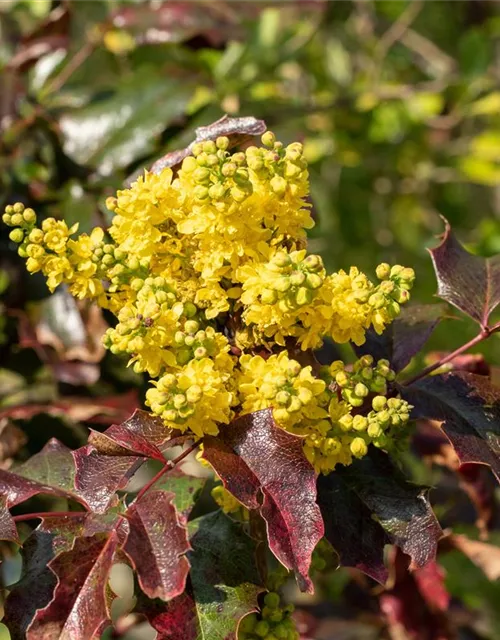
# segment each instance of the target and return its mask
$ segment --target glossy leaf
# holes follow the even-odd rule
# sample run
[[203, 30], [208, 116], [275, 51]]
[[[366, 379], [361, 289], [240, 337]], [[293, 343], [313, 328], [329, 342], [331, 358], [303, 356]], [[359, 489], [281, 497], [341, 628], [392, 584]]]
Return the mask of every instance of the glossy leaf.
[[411, 557], [411, 568], [421, 568], [433, 560], [436, 554], [437, 544], [442, 532], [429, 504], [425, 490], [407, 481], [391, 461], [388, 455], [372, 447], [368, 455], [349, 466], [341, 467], [330, 475], [320, 477], [318, 481], [318, 500], [325, 523], [325, 535], [337, 552], [343, 565], [356, 567], [382, 583], [387, 579], [388, 573], [383, 561], [384, 545], [388, 543], [395, 544]]
[[89, 441], [100, 453], [117, 456], [137, 455], [165, 461], [161, 451], [167, 448], [181, 444], [185, 441], [186, 437], [165, 427], [162, 420], [145, 411], [136, 410], [128, 419], [119, 425], [113, 425], [104, 432], [91, 431]]
[[489, 465], [496, 476], [500, 481], [500, 389], [493, 386], [486, 377], [464, 372], [452, 372], [447, 374], [431, 376], [401, 389], [402, 394], [414, 407], [414, 417], [436, 420], [442, 423], [442, 428], [457, 453], [461, 463], [477, 463]]
[[438, 282], [438, 296], [450, 303], [474, 319], [482, 326], [487, 326], [490, 315], [500, 302], [500, 256], [485, 258], [469, 253], [455, 237], [448, 222], [445, 220], [445, 230], [441, 244], [434, 249], [430, 250]]
[[367, 354], [372, 355], [376, 360], [383, 359], [388, 359], [393, 369], [398, 372], [405, 368], [413, 357], [420, 351], [444, 315], [444, 305], [412, 305], [408, 307], [402, 307], [401, 314], [380, 336], [371, 328], [366, 335], [366, 342], [361, 346], [352, 345], [358, 357]]
[[131, 477], [141, 465], [143, 460], [136, 456], [125, 456], [121, 457], [104, 455], [95, 450], [90, 444], [73, 452], [76, 467], [75, 482], [75, 487], [79, 495], [84, 498], [91, 509], [97, 513], [104, 513], [110, 505], [117, 490], [123, 489]]
[[179, 595], [184, 591], [186, 579], [189, 569], [189, 563], [185, 555], [190, 548], [186, 528], [180, 524], [173, 501], [174, 495], [165, 491], [154, 490], [147, 493], [128, 508], [127, 517], [130, 529], [124, 548], [135, 568], [141, 588], [151, 599], [158, 598], [167, 601]]
[[38, 610], [27, 632], [26, 640], [87, 640], [102, 631], [108, 622], [110, 616], [107, 603], [106, 586], [118, 540], [117, 534], [113, 531], [108, 537], [100, 535], [77, 539], [72, 549], [61, 553], [48, 564], [58, 580], [53, 599], [44, 609]]
[[[240, 418], [221, 430], [219, 437], [205, 436], [203, 457], [211, 463], [227, 489], [243, 504], [250, 509], [258, 509], [266, 522], [269, 545], [272, 552], [286, 567], [296, 572], [299, 585], [302, 590], [312, 592], [313, 586], [308, 574], [312, 552], [323, 534], [323, 522], [316, 501], [316, 474], [303, 454], [301, 438], [288, 433], [275, 425], [271, 410], [263, 410]], [[264, 497], [260, 504], [260, 493]]]
[[166, 604], [157, 600], [153, 601], [139, 600], [138, 611], [146, 615], [158, 633], [157, 640], [199, 640], [203, 639], [218, 640], [236, 640], [236, 628], [240, 619], [257, 608], [257, 597], [260, 591], [260, 579], [255, 564], [255, 553], [256, 543], [243, 532], [241, 525], [231, 520], [218, 510], [194, 521], [196, 531], [191, 540], [193, 550], [189, 555], [192, 567], [186, 590], [182, 595]]
[[4, 494], [8, 507], [13, 506], [22, 502], [37, 494], [45, 494], [65, 497], [79, 502], [94, 511], [102, 513], [108, 508], [117, 490], [124, 487], [141, 462], [137, 456], [117, 457], [106, 456], [99, 453], [92, 447], [88, 445], [72, 451], [56, 440], [52, 438], [41, 451], [11, 472], [0, 470], [0, 494]]

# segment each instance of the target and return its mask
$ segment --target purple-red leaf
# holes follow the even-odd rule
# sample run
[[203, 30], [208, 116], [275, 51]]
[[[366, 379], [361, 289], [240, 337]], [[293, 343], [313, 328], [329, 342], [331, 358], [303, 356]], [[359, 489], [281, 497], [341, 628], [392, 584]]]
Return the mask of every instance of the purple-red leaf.
[[108, 603], [106, 593], [107, 580], [119, 539], [115, 531], [108, 536], [98, 535], [91, 537], [77, 538], [72, 549], [61, 553], [49, 562], [49, 566], [58, 581], [53, 598], [46, 607], [37, 611], [26, 635], [26, 640], [89, 640], [102, 630], [109, 620]]
[[255, 563], [256, 543], [243, 532], [242, 526], [218, 511], [192, 521], [190, 528], [196, 530], [191, 540], [193, 550], [189, 555], [192, 567], [185, 592], [167, 603], [156, 600], [147, 600], [139, 595], [137, 611], [144, 614], [158, 633], [157, 640], [236, 640], [236, 629], [240, 619], [257, 608], [257, 596], [262, 589], [257, 585], [261, 582]]
[[117, 457], [100, 454], [92, 447], [88, 445], [72, 451], [55, 439], [51, 439], [42, 450], [12, 472], [0, 470], [0, 494], [5, 496], [7, 506], [11, 507], [39, 494], [45, 494], [65, 497], [79, 502], [97, 513], [104, 513], [113, 499], [115, 492], [124, 487], [128, 480], [142, 462], [141, 458], [135, 456]]
[[242, 117], [236, 118], [225, 115], [217, 121], [207, 126], [199, 127], [196, 130], [196, 138], [187, 148], [168, 153], [153, 164], [150, 172], [158, 174], [164, 169], [168, 167], [173, 168], [181, 164], [186, 157], [192, 154], [192, 148], [197, 143], [208, 140], [215, 140], [221, 136], [225, 136], [229, 138], [231, 148], [266, 132], [266, 126], [264, 121], [255, 119], [254, 117]]
[[358, 357], [367, 354], [372, 355], [376, 360], [387, 359], [391, 364], [392, 369], [398, 372], [404, 369], [410, 361], [422, 348], [445, 313], [445, 305], [413, 305], [402, 308], [400, 316], [379, 336], [372, 328], [366, 333], [366, 342], [360, 346], [352, 345]]
[[166, 427], [162, 420], [145, 411], [137, 410], [126, 421], [119, 425], [112, 425], [103, 433], [91, 431], [88, 441], [101, 453], [114, 456], [127, 456], [134, 455], [157, 459], [163, 462], [164, 458], [161, 451], [183, 443], [188, 438]]
[[[324, 529], [320, 511], [316, 503], [316, 473], [303, 454], [302, 439], [287, 432], [275, 425], [271, 410], [263, 410], [241, 417], [222, 429], [218, 437], [205, 436], [203, 457], [210, 462], [228, 490], [249, 509], [259, 509], [266, 522], [270, 549], [285, 567], [296, 572], [299, 585], [302, 590], [312, 592], [313, 586], [308, 574], [313, 550], [323, 535]], [[260, 493], [264, 499], [260, 504]]]
[[474, 319], [483, 327], [487, 326], [490, 315], [500, 302], [500, 256], [485, 258], [469, 253], [455, 237], [448, 222], [445, 219], [445, 231], [440, 245], [434, 249], [430, 250], [438, 282], [438, 290], [437, 295]]
[[141, 588], [152, 599], [157, 598], [167, 601], [181, 594], [184, 590], [189, 567], [189, 563], [185, 555], [190, 548], [186, 528], [180, 524], [175, 507], [172, 503], [175, 494], [156, 490], [146, 494], [128, 508], [127, 517], [130, 529], [124, 548], [135, 568]]
[[76, 464], [75, 489], [90, 508], [97, 513], [104, 513], [110, 505], [116, 491], [124, 488], [131, 477], [143, 462], [143, 459], [137, 456], [110, 456], [104, 455], [95, 450], [90, 444], [72, 452]]
[[318, 481], [318, 500], [325, 523], [325, 535], [338, 553], [343, 565], [356, 567], [380, 582], [385, 582], [388, 574], [383, 561], [384, 544], [394, 543], [411, 557], [412, 568], [421, 568], [433, 560], [436, 554], [437, 544], [442, 532], [427, 499], [425, 490], [407, 481], [401, 473], [392, 463], [388, 455], [372, 447], [368, 455], [346, 467], [340, 467], [327, 476], [320, 477]]
[[461, 463], [477, 463], [489, 465], [500, 482], [500, 389], [493, 386], [486, 377], [464, 372], [452, 372], [447, 374], [431, 376], [401, 389], [401, 393], [414, 407], [414, 417], [436, 420], [442, 423], [442, 428], [457, 453]]

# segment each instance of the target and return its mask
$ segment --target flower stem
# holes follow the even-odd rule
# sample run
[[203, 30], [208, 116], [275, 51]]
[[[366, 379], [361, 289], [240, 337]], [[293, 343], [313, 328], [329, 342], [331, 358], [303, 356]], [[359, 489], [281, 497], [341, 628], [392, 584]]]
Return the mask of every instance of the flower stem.
[[138, 493], [133, 501], [134, 503], [140, 500], [161, 477], [174, 468], [174, 467], [191, 453], [198, 448], [202, 442], [202, 438], [194, 443], [173, 460], [166, 460], [163, 467], [159, 471]]
[[39, 512], [23, 514], [12, 516], [14, 522], [18, 522], [25, 521], [33, 519], [41, 519], [51, 517], [59, 518], [68, 517], [79, 517], [88, 515], [88, 511], [80, 511], [78, 512]]
[[403, 386], [408, 386], [425, 377], [442, 366], [476, 345], [487, 339], [491, 335], [500, 330], [500, 322], [491, 327], [483, 327], [480, 333], [463, 345], [452, 352], [444, 356], [434, 363], [428, 366], [411, 378], [402, 383]]

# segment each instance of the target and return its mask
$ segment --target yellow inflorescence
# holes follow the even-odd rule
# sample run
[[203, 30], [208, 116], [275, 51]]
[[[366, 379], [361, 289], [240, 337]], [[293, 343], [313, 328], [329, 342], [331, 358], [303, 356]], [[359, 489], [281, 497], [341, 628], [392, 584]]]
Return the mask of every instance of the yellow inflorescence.
[[108, 235], [101, 228], [76, 236], [77, 228], [48, 217], [38, 227], [35, 212], [19, 203], [6, 208], [2, 221], [13, 228], [10, 234], [31, 273], [43, 272], [52, 291], [63, 282], [77, 298], [93, 299], [116, 315], [118, 324], [104, 336], [104, 343], [113, 353], [126, 355], [136, 372], [146, 372], [153, 380], [145, 401], [168, 425], [201, 436], [206, 433], [215, 435], [237, 415], [270, 407], [279, 426], [304, 437], [304, 451], [317, 470], [327, 472], [365, 454], [369, 443], [386, 447], [398, 428], [408, 420], [408, 405], [398, 398], [386, 399], [386, 383], [393, 376], [385, 362], [356, 364], [353, 371], [346, 371], [342, 363], [334, 363], [328, 372], [318, 372], [290, 357], [289, 348], [305, 351], [319, 347], [326, 336], [338, 342], [363, 343], [368, 327], [380, 333], [399, 314], [400, 306], [408, 300], [415, 273], [400, 266], [379, 265], [375, 284], [356, 268], [327, 275], [321, 257], [306, 252], [306, 230], [313, 226], [308, 202], [308, 171], [299, 142], [285, 147], [268, 131], [262, 138], [263, 146], [231, 154], [227, 137], [196, 144], [175, 177], [169, 168], [157, 175], [146, 172], [130, 188], [120, 191], [105, 204], [115, 213]]

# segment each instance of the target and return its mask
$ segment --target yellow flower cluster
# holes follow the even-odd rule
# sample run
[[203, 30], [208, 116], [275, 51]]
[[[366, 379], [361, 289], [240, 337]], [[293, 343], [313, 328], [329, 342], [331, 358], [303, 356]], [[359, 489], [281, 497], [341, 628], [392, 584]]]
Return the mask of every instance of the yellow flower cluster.
[[[308, 170], [299, 142], [284, 146], [268, 131], [262, 138], [262, 145], [231, 154], [227, 137], [196, 144], [176, 175], [168, 168], [157, 175], [146, 172], [134, 184], [106, 201], [114, 217], [107, 235], [101, 228], [75, 237], [77, 228], [48, 217], [38, 227], [35, 212], [19, 203], [6, 208], [2, 221], [13, 228], [10, 234], [31, 273], [42, 271], [51, 290], [64, 282], [76, 297], [93, 299], [116, 315], [117, 325], [107, 331], [103, 342], [113, 353], [126, 355], [136, 372], [146, 372], [153, 380], [145, 401], [168, 425], [199, 436], [216, 433], [237, 415], [272, 406], [277, 424], [304, 437], [305, 453], [318, 470], [326, 471], [365, 453], [368, 442], [381, 443], [397, 414], [404, 423], [406, 407], [394, 398], [371, 408], [366, 428], [361, 426], [359, 410], [372, 400], [371, 393], [385, 393], [373, 380], [388, 379], [384, 362], [373, 368], [372, 386], [344, 371], [346, 384], [336, 379], [343, 371], [338, 364], [326, 377], [290, 358], [288, 348], [305, 351], [319, 347], [325, 337], [362, 344], [368, 327], [380, 332], [399, 314], [400, 306], [408, 300], [414, 271], [400, 266], [379, 265], [375, 284], [356, 268], [327, 275], [321, 257], [306, 252], [306, 230], [313, 226], [308, 202]], [[384, 425], [376, 436], [374, 424]], [[369, 391], [360, 396], [363, 384]], [[347, 428], [349, 416], [354, 426]]]

